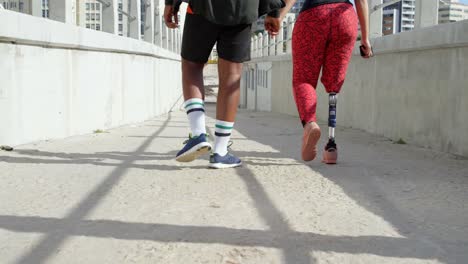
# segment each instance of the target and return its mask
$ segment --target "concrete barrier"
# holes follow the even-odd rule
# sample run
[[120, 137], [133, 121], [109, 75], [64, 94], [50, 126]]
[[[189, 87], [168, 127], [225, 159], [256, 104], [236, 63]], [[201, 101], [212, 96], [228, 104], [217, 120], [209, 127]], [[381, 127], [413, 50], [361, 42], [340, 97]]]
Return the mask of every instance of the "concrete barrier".
[[167, 113], [181, 96], [180, 57], [176, 54], [149, 43], [52, 21], [5, 10], [0, 11], [0, 144], [16, 145], [44, 139], [60, 138], [80, 134], [91, 133], [97, 129], [106, 129], [145, 120], [160, 114]]
[[[415, 145], [468, 157], [468, 20], [455, 23], [440, 25], [380, 38], [372, 40], [376, 56], [368, 61], [360, 58], [357, 43], [343, 89], [338, 101], [338, 125], [361, 129], [396, 140], [401, 139]], [[291, 90], [292, 78], [292, 66], [291, 55], [282, 55], [259, 58], [255, 58], [246, 64], [242, 89], [242, 106], [258, 110], [256, 101], [271, 100], [271, 111], [298, 116]], [[258, 65], [269, 61], [272, 66], [269, 74], [271, 86], [271, 94], [257, 92], [257, 78]], [[327, 119], [328, 98], [321, 83], [318, 88], [318, 116], [322, 121]], [[263, 95], [270, 96], [269, 98], [258, 98]]]

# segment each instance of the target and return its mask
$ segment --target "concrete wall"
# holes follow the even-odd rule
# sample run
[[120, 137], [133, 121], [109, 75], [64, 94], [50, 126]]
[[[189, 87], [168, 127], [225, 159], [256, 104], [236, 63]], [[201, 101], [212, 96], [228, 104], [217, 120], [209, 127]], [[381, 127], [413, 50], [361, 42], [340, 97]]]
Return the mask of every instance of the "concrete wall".
[[[384, 37], [372, 40], [376, 56], [368, 61], [360, 58], [357, 45], [348, 71], [347, 78], [338, 102], [338, 125], [361, 129], [396, 140], [400, 138], [412, 144], [441, 151], [468, 156], [468, 21], [457, 22]], [[248, 68], [255, 68], [258, 63], [267, 61], [272, 62], [272, 96], [272, 111], [298, 116], [291, 90], [292, 63], [290, 54], [275, 57], [257, 58], [247, 64]], [[322, 120], [327, 120], [328, 98], [321, 83], [318, 89], [319, 98], [318, 107], [318, 117]], [[246, 105], [255, 105], [252, 98], [242, 98]]]
[[92, 132], [97, 129], [105, 129], [131, 123], [143, 121], [160, 114], [167, 113], [181, 96], [180, 59], [178, 55], [148, 43], [118, 36], [4, 10], [0, 10], [0, 26], [0, 40], [0, 144], [16, 145], [39, 140], [64, 137]]

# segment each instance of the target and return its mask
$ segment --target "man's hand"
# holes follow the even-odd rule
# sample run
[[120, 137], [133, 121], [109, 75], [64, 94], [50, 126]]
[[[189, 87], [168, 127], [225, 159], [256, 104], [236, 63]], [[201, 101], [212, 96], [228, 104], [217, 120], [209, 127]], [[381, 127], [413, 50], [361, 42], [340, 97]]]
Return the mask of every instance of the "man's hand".
[[164, 20], [167, 27], [173, 29], [178, 27], [178, 17], [175, 13], [174, 15], [173, 6], [171, 5], [166, 5], [164, 11]]
[[280, 28], [282, 19], [269, 16], [266, 16], [264, 23], [265, 29], [266, 30], [269, 32], [270, 36], [274, 36], [278, 35]]

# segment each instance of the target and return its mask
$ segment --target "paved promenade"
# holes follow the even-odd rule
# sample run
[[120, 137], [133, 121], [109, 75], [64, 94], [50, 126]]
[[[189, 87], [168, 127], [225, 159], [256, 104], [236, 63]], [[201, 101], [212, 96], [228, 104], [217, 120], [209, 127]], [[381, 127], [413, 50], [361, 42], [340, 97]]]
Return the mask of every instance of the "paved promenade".
[[[407, 145], [396, 144], [390, 140], [355, 130], [338, 128], [337, 135], [340, 151], [340, 164], [330, 167], [317, 161], [302, 163], [299, 152], [301, 129], [296, 118], [278, 114], [241, 111], [235, 127], [233, 151], [243, 159], [245, 165], [239, 169], [213, 170], [207, 168], [208, 157], [186, 165], [173, 161], [188, 133], [185, 113], [176, 106], [171, 113], [143, 123], [93, 134], [20, 146], [12, 152], [0, 151], [0, 263], [77, 263], [152, 263], [187, 264], [192, 263], [247, 264], [286, 263], [291, 264], [324, 263], [468, 263], [468, 160]], [[208, 105], [208, 127], [212, 135], [214, 126], [213, 105]], [[324, 136], [320, 143], [321, 149], [326, 141]]]
[[[233, 149], [244, 161], [245, 166], [239, 169], [221, 170], [206, 169], [207, 158], [188, 164], [177, 164], [173, 158], [187, 134], [185, 114], [177, 109], [169, 114], [144, 123], [95, 134], [22, 146], [11, 152], [0, 152], [0, 255], [1, 263], [306, 263], [465, 263], [468, 258], [468, 162], [462, 159], [409, 146], [396, 144], [386, 139], [354, 130], [339, 129], [340, 163], [335, 166], [327, 166], [317, 161], [305, 164], [299, 160], [300, 129], [295, 118], [275, 114], [241, 111], [233, 137]], [[213, 128], [214, 120], [210, 117], [208, 126]], [[209, 106], [211, 117], [214, 108]]]

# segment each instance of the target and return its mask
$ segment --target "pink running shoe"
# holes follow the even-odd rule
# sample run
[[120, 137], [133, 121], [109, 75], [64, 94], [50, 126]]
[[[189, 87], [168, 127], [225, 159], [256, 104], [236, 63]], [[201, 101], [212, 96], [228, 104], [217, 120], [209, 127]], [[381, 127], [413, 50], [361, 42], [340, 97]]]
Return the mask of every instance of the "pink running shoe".
[[304, 128], [302, 143], [302, 151], [301, 149], [302, 159], [305, 161], [309, 161], [314, 160], [317, 154], [317, 150], [316, 146], [318, 141], [319, 140], [321, 135], [321, 131], [320, 128], [316, 122], [310, 122], [305, 125]]
[[337, 162], [338, 152], [337, 147], [335, 142], [331, 138], [327, 144], [324, 150], [323, 154], [323, 158], [322, 162], [328, 164], [336, 164]]

